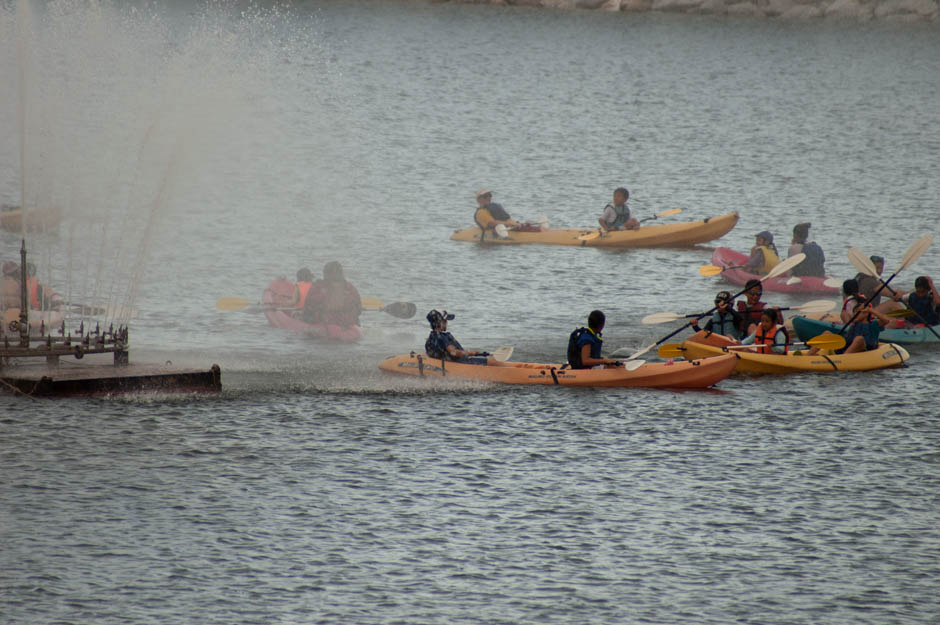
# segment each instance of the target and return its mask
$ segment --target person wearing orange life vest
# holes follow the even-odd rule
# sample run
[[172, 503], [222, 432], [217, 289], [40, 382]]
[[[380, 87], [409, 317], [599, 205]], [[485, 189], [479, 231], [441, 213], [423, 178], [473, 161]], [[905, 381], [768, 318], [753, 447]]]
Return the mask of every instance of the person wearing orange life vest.
[[774, 309], [766, 309], [761, 312], [761, 320], [754, 332], [741, 341], [741, 345], [757, 345], [757, 353], [770, 354], [787, 354], [789, 345], [789, 336], [786, 330], [782, 325], [778, 325], [778, 312]]
[[62, 302], [58, 294], [48, 287], [39, 282], [36, 272], [36, 268], [31, 262], [26, 263], [27, 275], [27, 293], [31, 309], [36, 310], [53, 310], [61, 306]]
[[298, 270], [296, 276], [297, 281], [295, 285], [293, 300], [293, 305], [297, 308], [303, 310], [307, 297], [314, 280], [314, 276], [308, 268], [305, 267]]

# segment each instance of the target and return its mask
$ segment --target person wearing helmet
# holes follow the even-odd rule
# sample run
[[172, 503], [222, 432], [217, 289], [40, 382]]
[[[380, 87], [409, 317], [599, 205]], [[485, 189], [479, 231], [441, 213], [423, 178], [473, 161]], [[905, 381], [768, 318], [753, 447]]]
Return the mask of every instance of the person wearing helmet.
[[445, 311], [434, 309], [428, 313], [426, 317], [431, 327], [431, 331], [425, 343], [425, 351], [429, 357], [458, 362], [465, 364], [490, 365], [498, 365], [498, 362], [490, 358], [487, 352], [465, 350], [451, 333], [447, 331], [447, 321], [454, 319], [454, 315]]
[[765, 275], [781, 261], [773, 240], [773, 235], [768, 231], [762, 231], [755, 235], [755, 246], [751, 249], [749, 258], [742, 267], [745, 271], [761, 275]]
[[330, 261], [323, 267], [323, 280], [319, 280], [312, 284], [305, 299], [303, 311], [303, 320], [309, 323], [341, 326], [345, 328], [359, 324], [359, 319], [362, 309], [361, 300], [358, 292], [352, 284], [345, 280], [342, 265], [336, 261]]
[[630, 210], [627, 205], [627, 201], [629, 197], [629, 191], [623, 187], [619, 187], [613, 191], [612, 203], [607, 204], [604, 208], [602, 215], [599, 219], [599, 224], [604, 231], [617, 230], [634, 230], [639, 229], [640, 225], [638, 220], [631, 216]]
[[[736, 340], [741, 338], [740, 328], [742, 323], [740, 315], [732, 308], [732, 296], [730, 292], [726, 291], [721, 291], [716, 296], [714, 301], [716, 309], [712, 316], [706, 323], [704, 329], [706, 332], [717, 333]], [[698, 319], [695, 318], [689, 323], [694, 330], [699, 331]]]

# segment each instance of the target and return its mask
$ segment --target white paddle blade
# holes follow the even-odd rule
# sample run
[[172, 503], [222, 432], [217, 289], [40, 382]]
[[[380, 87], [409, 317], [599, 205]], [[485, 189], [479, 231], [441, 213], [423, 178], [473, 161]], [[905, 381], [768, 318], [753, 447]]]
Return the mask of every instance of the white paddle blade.
[[900, 267], [895, 273], [899, 272], [912, 264], [929, 248], [932, 243], [933, 238], [931, 234], [926, 234], [909, 248], [902, 258], [902, 262]]
[[824, 286], [831, 288], [841, 288], [842, 284], [837, 278], [830, 277], [823, 282]]
[[880, 277], [877, 270], [870, 258], [865, 256], [863, 252], [857, 248], [853, 247], [848, 249], [848, 257], [853, 266], [861, 272], [867, 275], [876, 278]]
[[789, 285], [794, 285], [799, 284], [802, 282], [801, 278], [794, 276], [787, 279], [786, 284]]
[[645, 360], [632, 359], [625, 362], [623, 366], [628, 371], [635, 371], [641, 367], [645, 364]]
[[494, 229], [495, 234], [502, 239], [508, 238], [508, 230], [504, 224], [497, 224]]
[[837, 303], [831, 300], [814, 300], [800, 306], [794, 307], [792, 309], [808, 313], [820, 313], [827, 312], [836, 307]]
[[549, 221], [547, 217], [543, 215], [536, 218], [535, 223], [543, 229], [548, 229], [549, 225]]
[[514, 350], [514, 346], [504, 346], [495, 350], [492, 354], [493, 359], [499, 362], [503, 362], [508, 361], [512, 354]]
[[767, 273], [764, 277], [760, 278], [761, 281], [771, 278], [779, 276], [789, 271], [801, 263], [806, 257], [804, 253], [799, 253], [784, 260], [779, 263]]
[[658, 313], [652, 313], [642, 318], [641, 322], [646, 325], [659, 324], [678, 320], [683, 318], [683, 316], [669, 312], [662, 312]]

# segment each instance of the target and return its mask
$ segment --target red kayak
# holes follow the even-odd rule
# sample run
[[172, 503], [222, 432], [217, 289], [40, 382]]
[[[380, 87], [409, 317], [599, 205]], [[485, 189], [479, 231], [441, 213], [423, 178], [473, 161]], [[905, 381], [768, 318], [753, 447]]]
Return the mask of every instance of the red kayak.
[[[788, 293], [813, 293], [836, 294], [840, 293], [841, 282], [831, 277], [823, 277], [801, 276], [796, 279], [784, 276], [764, 280], [762, 284], [765, 291]], [[734, 284], [743, 286], [751, 279], [758, 279], [762, 277], [739, 268], [726, 268], [739, 266], [746, 263], [748, 255], [723, 247], [718, 247], [714, 252], [712, 258], [712, 264], [725, 268], [721, 274], [724, 279]]]
[[265, 290], [262, 297], [262, 303], [265, 308], [264, 312], [270, 325], [275, 327], [289, 330], [307, 336], [333, 342], [358, 342], [362, 337], [361, 329], [358, 325], [344, 326], [329, 324], [313, 324], [305, 322], [300, 317], [302, 311], [291, 307], [294, 292], [295, 284], [282, 278], [276, 278]]

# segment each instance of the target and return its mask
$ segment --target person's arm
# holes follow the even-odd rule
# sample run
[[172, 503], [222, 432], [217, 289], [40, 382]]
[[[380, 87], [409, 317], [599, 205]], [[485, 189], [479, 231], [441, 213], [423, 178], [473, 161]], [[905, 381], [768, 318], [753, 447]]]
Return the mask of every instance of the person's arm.
[[744, 269], [749, 269], [756, 270], [764, 264], [764, 258], [762, 250], [759, 248], [755, 248], [743, 266]]
[[603, 231], [609, 231], [611, 228], [610, 223], [616, 220], [616, 215], [611, 206], [609, 204], [604, 207], [601, 217], [599, 219], [599, 223]]
[[446, 348], [449, 354], [456, 359], [464, 358], [470, 356], [476, 356], [481, 354], [481, 352], [476, 350], [467, 350], [459, 349], [453, 344], [448, 344]]
[[787, 335], [783, 329], [778, 329], [778, 330], [774, 337], [774, 344], [770, 351], [778, 354], [782, 354], [786, 353], [788, 342]]
[[934, 307], [940, 306], [940, 295], [935, 287], [931, 276], [926, 276], [932, 296], [932, 299]]
[[751, 345], [755, 343], [756, 337], [756, 330], [755, 332], [740, 340], [740, 345]]

